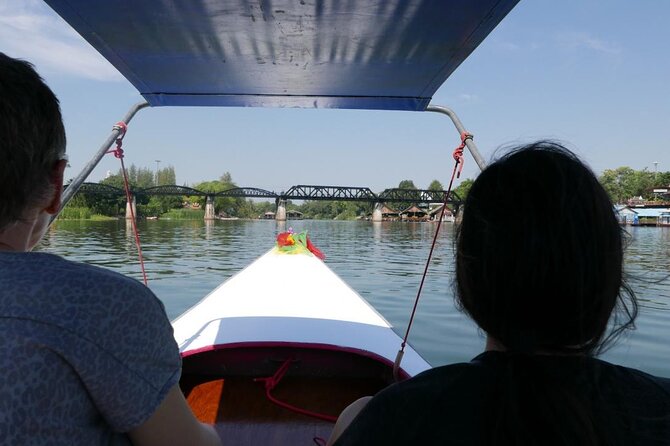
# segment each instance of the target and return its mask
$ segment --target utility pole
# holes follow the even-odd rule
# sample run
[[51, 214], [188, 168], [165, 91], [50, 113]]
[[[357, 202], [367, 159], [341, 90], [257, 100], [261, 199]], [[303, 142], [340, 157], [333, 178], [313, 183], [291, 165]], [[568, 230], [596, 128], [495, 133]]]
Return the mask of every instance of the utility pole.
[[[658, 175], [657, 174], [658, 170], [658, 166], [659, 162], [658, 161], [654, 161], [653, 163], [655, 168], [654, 181], [654, 187], [655, 189], [658, 185], [656, 184]], [[656, 192], [654, 192], [654, 198], [655, 200], [658, 196]]]
[[155, 160], [156, 164], [155, 184], [157, 187], [158, 185], [158, 179], [159, 165], [161, 161], [162, 160]]

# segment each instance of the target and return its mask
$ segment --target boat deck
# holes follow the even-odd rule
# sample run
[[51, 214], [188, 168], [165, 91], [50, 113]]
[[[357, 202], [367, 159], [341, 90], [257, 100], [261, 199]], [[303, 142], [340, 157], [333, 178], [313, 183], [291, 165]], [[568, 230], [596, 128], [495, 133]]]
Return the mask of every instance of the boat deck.
[[200, 421], [214, 425], [223, 440], [231, 444], [314, 445], [314, 437], [328, 438], [334, 423], [291, 411], [274, 403], [267, 398], [264, 383], [258, 379], [271, 377], [285, 365], [286, 374], [276, 383], [271, 395], [280, 401], [304, 410], [337, 417], [345, 407], [361, 397], [375, 394], [393, 382], [391, 367], [374, 359], [347, 352], [304, 348], [273, 347], [259, 348], [240, 347], [208, 351], [183, 358], [183, 372], [180, 385], [193, 412]]
[[[333, 423], [296, 413], [281, 407], [267, 399], [263, 383], [254, 381], [252, 377], [237, 377], [214, 379], [205, 376], [201, 377], [190, 376], [181, 383], [188, 402], [199, 420], [214, 425], [224, 442], [245, 444], [314, 445], [313, 437], [328, 438], [333, 427]], [[387, 384], [378, 379], [342, 378], [333, 378], [285, 377], [277, 386], [272, 393], [275, 398], [301, 408], [320, 413], [336, 416], [349, 404], [360, 397], [374, 394]]]
[[[335, 420], [342, 410], [360, 397], [373, 395], [393, 382], [393, 360], [402, 340], [392, 329], [389, 323], [320, 260], [312, 255], [288, 255], [271, 250], [217, 288], [199, 303], [173, 322], [174, 331], [183, 359], [181, 387], [193, 411], [200, 420], [214, 425], [224, 442], [244, 444], [314, 445], [314, 437], [328, 438]], [[399, 374], [403, 377], [412, 376], [430, 367], [413, 349], [408, 347]], [[325, 421], [283, 408], [281, 402], [302, 410], [329, 416], [333, 421]], [[274, 402], [266, 395], [265, 384], [258, 379], [279, 380], [271, 395], [281, 403]]]

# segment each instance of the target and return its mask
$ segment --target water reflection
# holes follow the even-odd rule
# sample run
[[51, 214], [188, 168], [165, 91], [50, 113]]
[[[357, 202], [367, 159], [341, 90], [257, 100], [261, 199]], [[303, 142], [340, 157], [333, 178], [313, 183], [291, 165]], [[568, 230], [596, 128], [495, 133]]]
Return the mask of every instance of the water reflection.
[[287, 230], [286, 227], [286, 221], [276, 221], [277, 231], [277, 233], [285, 232]]
[[209, 241], [211, 239], [213, 230], [215, 224], [215, 220], [206, 220], [204, 221], [205, 227], [205, 240]]
[[[198, 301], [218, 285], [272, 247], [277, 233], [292, 227], [295, 231], [308, 230], [311, 239], [327, 256], [326, 263], [367, 300], [403, 334], [405, 329], [436, 225], [432, 224], [385, 222], [292, 221], [279, 223], [274, 221], [180, 221], [156, 220], [138, 222], [150, 288], [164, 301], [169, 318], [174, 318]], [[670, 377], [670, 345], [666, 342], [670, 335], [670, 228], [630, 228], [631, 239], [626, 254], [626, 267], [641, 304], [637, 329], [605, 355], [607, 359]], [[483, 349], [483, 338], [474, 325], [455, 308], [453, 301], [453, 224], [444, 224], [439, 237], [410, 341], [430, 363], [439, 364], [468, 360]], [[39, 249], [59, 254], [71, 259], [106, 267], [141, 280], [141, 274], [132, 232], [123, 220], [102, 222], [59, 221], [48, 233]], [[298, 270], [293, 280], [301, 280]]]

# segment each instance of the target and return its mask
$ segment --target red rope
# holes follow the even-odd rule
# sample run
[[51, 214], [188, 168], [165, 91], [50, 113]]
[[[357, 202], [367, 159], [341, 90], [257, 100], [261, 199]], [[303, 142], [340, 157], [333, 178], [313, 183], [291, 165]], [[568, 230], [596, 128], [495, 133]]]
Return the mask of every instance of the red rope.
[[439, 233], [449, 197], [451, 193], [454, 178], [459, 178], [464, 164], [463, 151], [466, 145], [466, 141], [474, 137], [468, 132], [461, 133], [461, 144], [454, 150], [453, 155], [455, 163], [440, 215], [425, 267], [422, 276], [411, 314], [407, 328], [399, 351], [394, 364], [393, 374], [396, 381], [400, 381], [400, 377], [399, 372], [400, 364], [413, 322], [422, 290]]
[[[460, 175], [464, 164], [463, 155], [464, 148], [466, 147], [466, 142], [468, 139], [471, 140], [473, 139], [473, 135], [465, 131], [461, 135], [461, 144], [454, 150], [453, 157], [456, 162], [460, 166], [457, 173], [456, 178], [460, 178]], [[449, 193], [451, 189], [451, 182], [448, 192]], [[452, 176], [452, 182], [453, 180], [453, 174]]]
[[276, 399], [271, 393], [272, 391], [279, 383], [288, 370], [293, 360], [288, 358], [278, 369], [273, 376], [265, 378], [257, 378], [253, 381], [264, 383], [267, 398], [276, 405], [297, 413], [319, 419], [331, 422], [337, 422], [337, 417], [307, 410], [289, 404]]
[[127, 125], [123, 122], [118, 122], [113, 128], [114, 130], [118, 129], [119, 133], [116, 139], [116, 148], [108, 151], [107, 153], [113, 153], [116, 158], [120, 160], [124, 181], [124, 186], [127, 202], [129, 206], [132, 220], [132, 225], [142, 273], [145, 286], [149, 285], [148, 284], [141, 247], [139, 234], [136, 223], [135, 214], [133, 209], [129, 183], [124, 163], [124, 152], [122, 148], [122, 142], [127, 130]]

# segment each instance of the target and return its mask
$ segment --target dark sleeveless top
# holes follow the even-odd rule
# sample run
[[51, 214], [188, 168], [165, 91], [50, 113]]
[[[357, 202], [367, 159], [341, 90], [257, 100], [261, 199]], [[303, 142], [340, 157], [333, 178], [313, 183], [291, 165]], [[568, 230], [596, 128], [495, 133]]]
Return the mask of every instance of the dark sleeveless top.
[[[550, 404], [536, 404], [547, 391], [552, 394], [552, 399], [562, 406], [562, 413], [577, 414], [580, 407], [589, 407], [599, 444], [620, 445], [670, 445], [670, 379], [655, 377], [637, 370], [615, 365], [591, 357], [541, 356], [524, 357], [498, 352], [485, 352], [468, 363], [453, 364], [428, 370], [407, 381], [388, 387], [375, 396], [337, 441], [336, 446], [359, 445], [425, 445], [434, 444], [469, 445], [506, 444], [504, 439], [492, 437], [492, 423], [499, 418], [501, 407], [510, 407], [498, 402], [504, 392], [508, 395], [531, 394], [536, 402], [531, 410], [522, 411], [522, 423], [551, 423], [561, 429], [567, 423], [574, 421], [571, 417], [560, 416], [561, 410], [555, 411]], [[542, 381], [527, 379], [522, 375], [510, 381], [510, 369], [516, 373], [545, 373]], [[532, 441], [521, 441], [520, 444], [544, 444], [542, 438]], [[518, 398], [519, 407], [523, 407], [522, 398]], [[548, 389], [536, 388], [547, 383]], [[578, 444], [568, 440], [565, 444]], [[519, 385], [521, 389], [509, 389]]]

